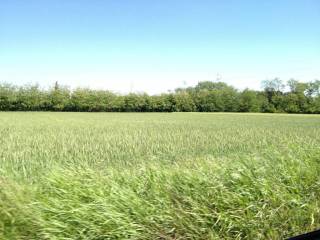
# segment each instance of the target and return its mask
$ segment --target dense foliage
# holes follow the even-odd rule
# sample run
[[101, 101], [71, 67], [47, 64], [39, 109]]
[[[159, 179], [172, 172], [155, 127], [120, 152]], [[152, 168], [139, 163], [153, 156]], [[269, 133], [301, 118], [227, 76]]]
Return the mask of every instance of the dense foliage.
[[256, 91], [248, 89], [240, 91], [222, 82], [212, 82], [208, 81], [200, 82], [194, 87], [182, 88], [176, 89], [174, 93], [168, 93], [157, 95], [153, 95], [134, 93], [123, 95], [103, 90], [94, 90], [86, 88], [78, 88], [72, 91], [68, 87], [60, 86], [57, 82], [54, 87], [48, 90], [42, 89], [37, 85], [16, 86], [8, 84], [0, 84], [0, 110], [5, 111], [63, 111], [86, 112], [192, 112], [196, 111], [201, 112], [276, 112], [299, 113], [320, 113], [320, 80], [306, 83], [297, 81], [293, 79], [289, 80], [285, 86], [280, 79], [269, 80], [263, 81], [264, 91]]
[[0, 239], [6, 240], [21, 239], [60, 240], [81, 239], [85, 240], [124, 239], [154, 240], [187, 239], [224, 239], [228, 240], [253, 239], [283, 239], [320, 228], [320, 147], [320, 115], [205, 113], [121, 113], [108, 113], [0, 112]]

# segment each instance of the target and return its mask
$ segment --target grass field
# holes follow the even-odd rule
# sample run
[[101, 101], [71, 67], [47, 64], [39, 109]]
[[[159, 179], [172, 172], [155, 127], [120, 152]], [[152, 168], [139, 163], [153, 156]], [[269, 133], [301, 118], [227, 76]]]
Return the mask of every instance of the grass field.
[[320, 228], [320, 116], [313, 115], [177, 113], [12, 113], [1, 112], [0, 117], [0, 239], [195, 239], [279, 239]]

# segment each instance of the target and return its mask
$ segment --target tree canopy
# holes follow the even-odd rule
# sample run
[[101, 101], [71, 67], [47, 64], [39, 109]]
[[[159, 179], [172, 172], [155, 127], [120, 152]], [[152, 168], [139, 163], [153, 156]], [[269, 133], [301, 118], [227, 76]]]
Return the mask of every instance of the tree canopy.
[[41, 89], [38, 84], [20, 86], [4, 83], [0, 83], [0, 111], [71, 111], [94, 112], [189, 112], [197, 111], [200, 112], [271, 112], [304, 113], [320, 113], [320, 81], [316, 80], [311, 82], [301, 82], [295, 79], [291, 79], [285, 83], [281, 79], [275, 78], [276, 79], [266, 80], [262, 82], [263, 91], [245, 89], [241, 91], [223, 82], [201, 81], [195, 87], [179, 88], [172, 93], [165, 93], [157, 95], [149, 95], [145, 93], [131, 93], [124, 95], [105, 90], [95, 90], [87, 88], [77, 88], [73, 90], [56, 82], [52, 88], [46, 89]]

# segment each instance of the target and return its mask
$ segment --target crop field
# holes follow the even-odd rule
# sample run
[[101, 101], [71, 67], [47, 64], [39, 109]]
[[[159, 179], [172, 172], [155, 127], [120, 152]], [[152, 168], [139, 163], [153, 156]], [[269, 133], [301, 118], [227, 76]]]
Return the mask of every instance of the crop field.
[[95, 113], [1, 112], [0, 117], [0, 239], [169, 239], [280, 239], [320, 228], [320, 115], [308, 115], [219, 113]]

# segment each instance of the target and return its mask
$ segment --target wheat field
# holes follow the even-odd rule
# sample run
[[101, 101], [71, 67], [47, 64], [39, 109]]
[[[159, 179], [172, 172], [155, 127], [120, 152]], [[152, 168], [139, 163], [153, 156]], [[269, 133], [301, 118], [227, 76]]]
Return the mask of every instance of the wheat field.
[[219, 113], [66, 113], [34, 112], [0, 112], [0, 239], [195, 239], [280, 239], [320, 228], [320, 115], [308, 115]]

